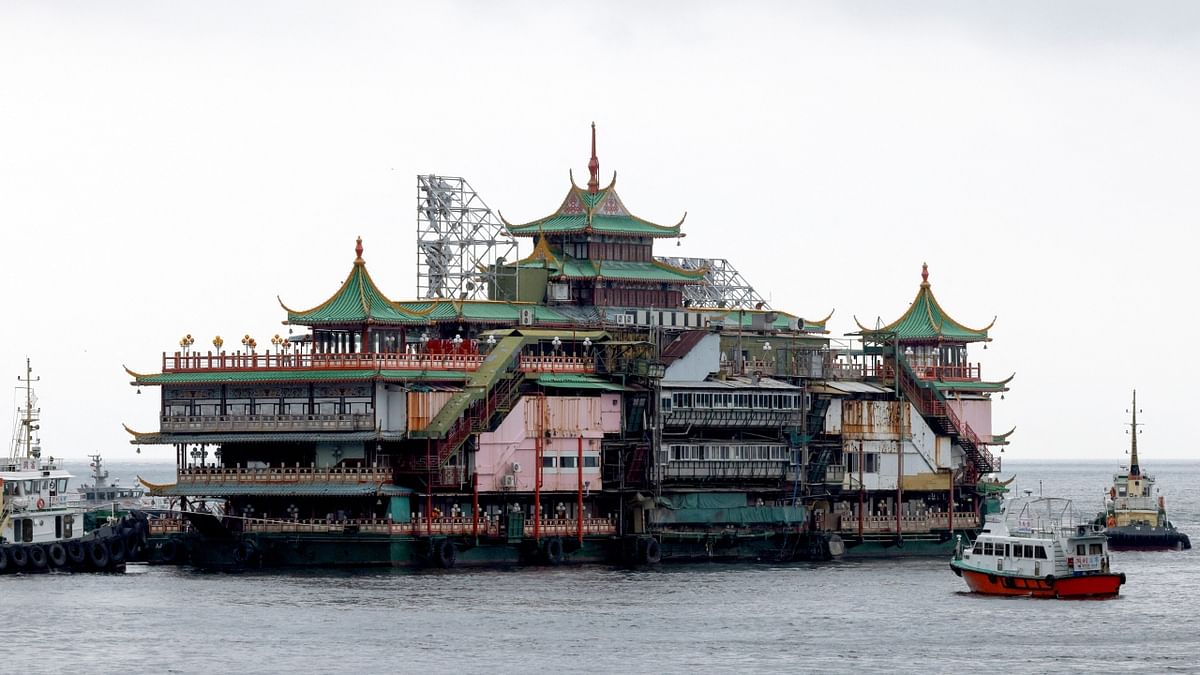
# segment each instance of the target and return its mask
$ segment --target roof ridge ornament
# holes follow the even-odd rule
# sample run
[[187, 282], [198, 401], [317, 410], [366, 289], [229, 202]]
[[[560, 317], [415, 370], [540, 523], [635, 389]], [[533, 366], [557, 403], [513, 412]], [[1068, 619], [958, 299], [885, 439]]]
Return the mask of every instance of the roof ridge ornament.
[[363, 251], [362, 240], [361, 236], [357, 237], [355, 251], [356, 255], [355, 264], [362, 264], [365, 262], [362, 256]]
[[927, 287], [929, 286], [928, 278], [929, 276], [927, 263], [923, 262], [921, 275], [922, 279], [922, 286]]
[[593, 120], [591, 124], [591, 156], [588, 165], [590, 176], [588, 184], [588, 192], [594, 194], [599, 191], [599, 184], [598, 180], [599, 164], [596, 152], [596, 126]]

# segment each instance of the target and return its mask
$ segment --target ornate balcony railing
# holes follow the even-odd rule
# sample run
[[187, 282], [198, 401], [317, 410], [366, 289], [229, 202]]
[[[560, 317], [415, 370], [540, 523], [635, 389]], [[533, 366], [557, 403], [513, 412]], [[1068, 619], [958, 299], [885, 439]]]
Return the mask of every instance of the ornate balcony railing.
[[393, 479], [392, 469], [385, 467], [328, 467], [324, 468], [306, 467], [237, 468], [232, 467], [186, 467], [178, 470], [178, 484], [204, 484], [238, 482], [243, 483], [356, 483], [391, 483]]
[[373, 414], [314, 414], [310, 415], [165, 415], [160, 418], [161, 432], [271, 432], [338, 431], [372, 431], [375, 427], [375, 419]]
[[164, 353], [162, 372], [191, 372], [265, 370], [334, 370], [357, 369], [386, 370], [450, 370], [471, 371], [476, 370], [486, 357], [478, 354], [338, 353], [307, 353], [299, 354], [277, 353], [177, 353], [171, 354]]

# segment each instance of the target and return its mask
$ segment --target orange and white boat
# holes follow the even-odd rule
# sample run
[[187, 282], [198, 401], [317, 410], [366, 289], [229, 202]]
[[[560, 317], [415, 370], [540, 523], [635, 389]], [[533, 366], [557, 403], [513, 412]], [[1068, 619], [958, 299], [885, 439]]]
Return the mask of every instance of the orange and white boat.
[[1100, 598], [1117, 596], [1126, 576], [1111, 570], [1106, 536], [1099, 526], [1076, 516], [1068, 499], [1026, 497], [1008, 502], [1001, 513], [989, 516], [983, 530], [968, 549], [960, 539], [950, 568], [966, 582], [971, 591], [988, 595], [1041, 597], [1046, 598]]

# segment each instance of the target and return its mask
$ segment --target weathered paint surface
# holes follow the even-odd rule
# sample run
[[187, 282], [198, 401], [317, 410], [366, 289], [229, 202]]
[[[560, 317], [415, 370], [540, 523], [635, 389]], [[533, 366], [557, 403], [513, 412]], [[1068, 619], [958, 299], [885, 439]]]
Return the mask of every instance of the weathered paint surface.
[[601, 440], [605, 433], [618, 433], [620, 428], [620, 395], [606, 394], [598, 397], [545, 397], [544, 417], [539, 424], [539, 416], [543, 414], [543, 408], [536, 397], [524, 397], [506, 417], [496, 431], [480, 434], [479, 449], [475, 457], [481, 492], [532, 491], [538, 472], [535, 464], [536, 442], [539, 428], [548, 433], [543, 445], [542, 492], [577, 491], [579, 487], [578, 457], [579, 440], [582, 436], [584, 461], [583, 478], [586, 490], [599, 490], [601, 486], [600, 458]]
[[[849, 465], [851, 455], [857, 457], [860, 451], [865, 455], [875, 454], [874, 472], [864, 471], [863, 482], [868, 490], [895, 490], [900, 467], [900, 454], [903, 453], [903, 475], [916, 480], [922, 474], [935, 474], [943, 469], [955, 467], [962, 457], [954, 458], [949, 437], [939, 436], [932, 430], [914, 407], [906, 401], [835, 400], [826, 419], [828, 429], [831, 422], [837, 426], [843, 437], [843, 447]], [[857, 489], [858, 471], [847, 471], [844, 487]]]

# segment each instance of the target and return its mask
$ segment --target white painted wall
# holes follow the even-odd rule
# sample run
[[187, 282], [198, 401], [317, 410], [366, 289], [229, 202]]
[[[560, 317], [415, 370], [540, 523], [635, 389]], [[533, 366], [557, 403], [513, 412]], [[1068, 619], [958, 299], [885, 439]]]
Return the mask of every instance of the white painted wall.
[[663, 379], [667, 381], [692, 382], [703, 381], [710, 375], [718, 371], [720, 367], [720, 336], [716, 333], [709, 333], [698, 342], [688, 354], [681, 358], [676, 360], [667, 368]]

